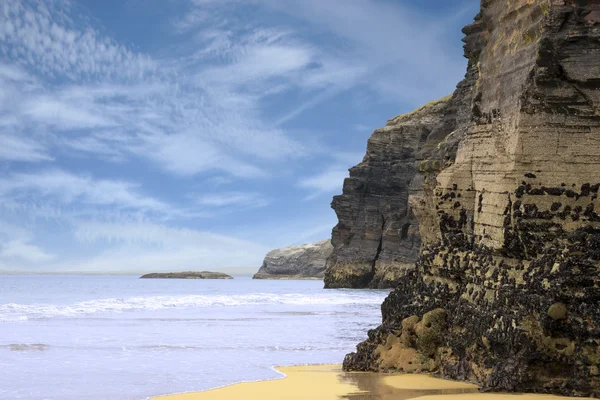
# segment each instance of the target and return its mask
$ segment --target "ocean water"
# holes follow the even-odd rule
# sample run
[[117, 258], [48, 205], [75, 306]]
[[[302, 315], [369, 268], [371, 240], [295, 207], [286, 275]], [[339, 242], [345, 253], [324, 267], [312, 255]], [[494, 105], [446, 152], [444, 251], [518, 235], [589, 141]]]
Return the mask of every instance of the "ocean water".
[[239, 278], [232, 280], [141, 280], [134, 277], [112, 276], [0, 276], [0, 399], [63, 400], [141, 400], [157, 395], [209, 389], [237, 382], [276, 378], [281, 375], [272, 369], [278, 365], [337, 363], [381, 321], [380, 305], [388, 292], [379, 290], [323, 290], [321, 281], [270, 281]]

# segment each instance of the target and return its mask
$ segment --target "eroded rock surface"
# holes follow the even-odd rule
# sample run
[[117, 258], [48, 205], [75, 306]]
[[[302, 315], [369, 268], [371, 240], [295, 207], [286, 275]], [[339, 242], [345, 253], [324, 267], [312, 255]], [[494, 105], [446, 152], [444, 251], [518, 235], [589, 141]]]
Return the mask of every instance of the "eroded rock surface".
[[177, 272], [157, 273], [153, 273], [145, 274], [139, 278], [146, 279], [234, 279], [231, 276], [224, 273], [218, 272], [203, 271], [199, 272], [189, 271], [184, 272]]
[[422, 247], [416, 269], [409, 269], [382, 306], [383, 323], [343, 361], [347, 370], [401, 370], [411, 372], [431, 372], [455, 379], [470, 380], [492, 390], [547, 392], [572, 395], [600, 395], [600, 225], [598, 192], [600, 188], [600, 1], [526, 0], [485, 0], [474, 23], [466, 28], [465, 51], [469, 64], [466, 77], [449, 102], [456, 111], [455, 130], [439, 143], [439, 148], [419, 162], [418, 174], [411, 182], [409, 201], [419, 224]]
[[307, 244], [299, 246], [294, 246], [273, 250], [266, 255], [262, 265], [259, 270], [253, 277], [255, 279], [323, 279], [326, 261], [333, 249], [330, 239], [313, 244]]
[[417, 171], [417, 162], [422, 152], [431, 150], [435, 145], [434, 141], [426, 141], [433, 132], [437, 132], [440, 139], [453, 130], [454, 114], [450, 107], [450, 96], [430, 103], [411, 113], [398, 116], [388, 121], [386, 126], [375, 131], [369, 140], [365, 157], [361, 163], [350, 169], [350, 177], [345, 180], [342, 195], [334, 197], [332, 204], [339, 221], [332, 234], [333, 253], [328, 260], [325, 281], [325, 288], [392, 288], [406, 272], [415, 266], [421, 242], [416, 219], [408, 203], [409, 187]]

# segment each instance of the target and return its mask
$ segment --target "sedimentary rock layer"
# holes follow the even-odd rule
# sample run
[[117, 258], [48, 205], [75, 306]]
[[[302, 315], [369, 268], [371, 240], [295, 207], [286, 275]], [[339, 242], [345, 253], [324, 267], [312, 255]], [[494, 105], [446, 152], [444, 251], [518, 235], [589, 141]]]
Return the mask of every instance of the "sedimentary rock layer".
[[[549, 392], [573, 395], [600, 395], [600, 202], [598, 195], [600, 184], [600, 1], [534, 0], [484, 0], [474, 23], [465, 29], [466, 54], [469, 59], [467, 75], [449, 102], [461, 116], [466, 104], [469, 118], [457, 117], [455, 131], [447, 136], [428, 160], [424, 157], [410, 187], [409, 201], [419, 224], [422, 246], [417, 266], [400, 279], [398, 287], [382, 305], [383, 323], [344, 360], [346, 370], [401, 370], [409, 372], [433, 372], [448, 377], [473, 381], [488, 389]], [[450, 149], [458, 143], [456, 157]], [[441, 164], [444, 154], [451, 156]]]
[[307, 244], [299, 246], [294, 246], [273, 250], [266, 255], [262, 265], [259, 270], [253, 277], [255, 279], [323, 279], [326, 260], [330, 255], [333, 249], [330, 239], [313, 244]]
[[[379, 288], [394, 287], [397, 282], [416, 262], [421, 242], [417, 222], [408, 203], [409, 186], [417, 171], [417, 160], [430, 134], [443, 128], [453, 124], [453, 114], [450, 109], [450, 96], [428, 104], [413, 112], [389, 120], [386, 126], [375, 131], [369, 140], [365, 157], [361, 163], [350, 169], [350, 177], [345, 180], [342, 195], [334, 197], [332, 204], [339, 221], [332, 234], [333, 253], [328, 260], [325, 281], [326, 288], [362, 288], [366, 287]], [[452, 129], [444, 129], [448, 134]]]

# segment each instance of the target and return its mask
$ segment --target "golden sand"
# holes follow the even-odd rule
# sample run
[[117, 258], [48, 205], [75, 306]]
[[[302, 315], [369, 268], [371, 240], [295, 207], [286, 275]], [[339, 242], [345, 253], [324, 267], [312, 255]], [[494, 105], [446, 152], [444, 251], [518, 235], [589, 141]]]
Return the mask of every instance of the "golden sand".
[[410, 399], [431, 400], [550, 400], [568, 399], [560, 396], [539, 395], [477, 394], [477, 385], [435, 378], [425, 375], [391, 374], [383, 374], [342, 371], [340, 365], [314, 365], [312, 366], [282, 367], [276, 369], [288, 377], [281, 379], [237, 384], [225, 387], [202, 392], [162, 396], [152, 400], [324, 400], [406, 400]]

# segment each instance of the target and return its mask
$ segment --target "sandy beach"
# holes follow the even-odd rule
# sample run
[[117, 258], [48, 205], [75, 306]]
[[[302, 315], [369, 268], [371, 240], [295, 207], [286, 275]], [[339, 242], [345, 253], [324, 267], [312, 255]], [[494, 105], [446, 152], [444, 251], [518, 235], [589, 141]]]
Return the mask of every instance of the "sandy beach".
[[157, 397], [151, 400], [232, 400], [236, 399], [255, 400], [298, 400], [302, 399], [319, 400], [405, 400], [411, 399], [434, 400], [535, 400], [568, 399], [568, 397], [528, 394], [486, 394], [477, 392], [478, 387], [472, 384], [435, 378], [426, 375], [386, 374], [353, 372], [349, 373], [342, 371], [340, 365], [318, 365], [314, 366], [279, 367], [276, 369], [287, 377], [280, 379], [236, 384], [203, 392], [169, 395]]

